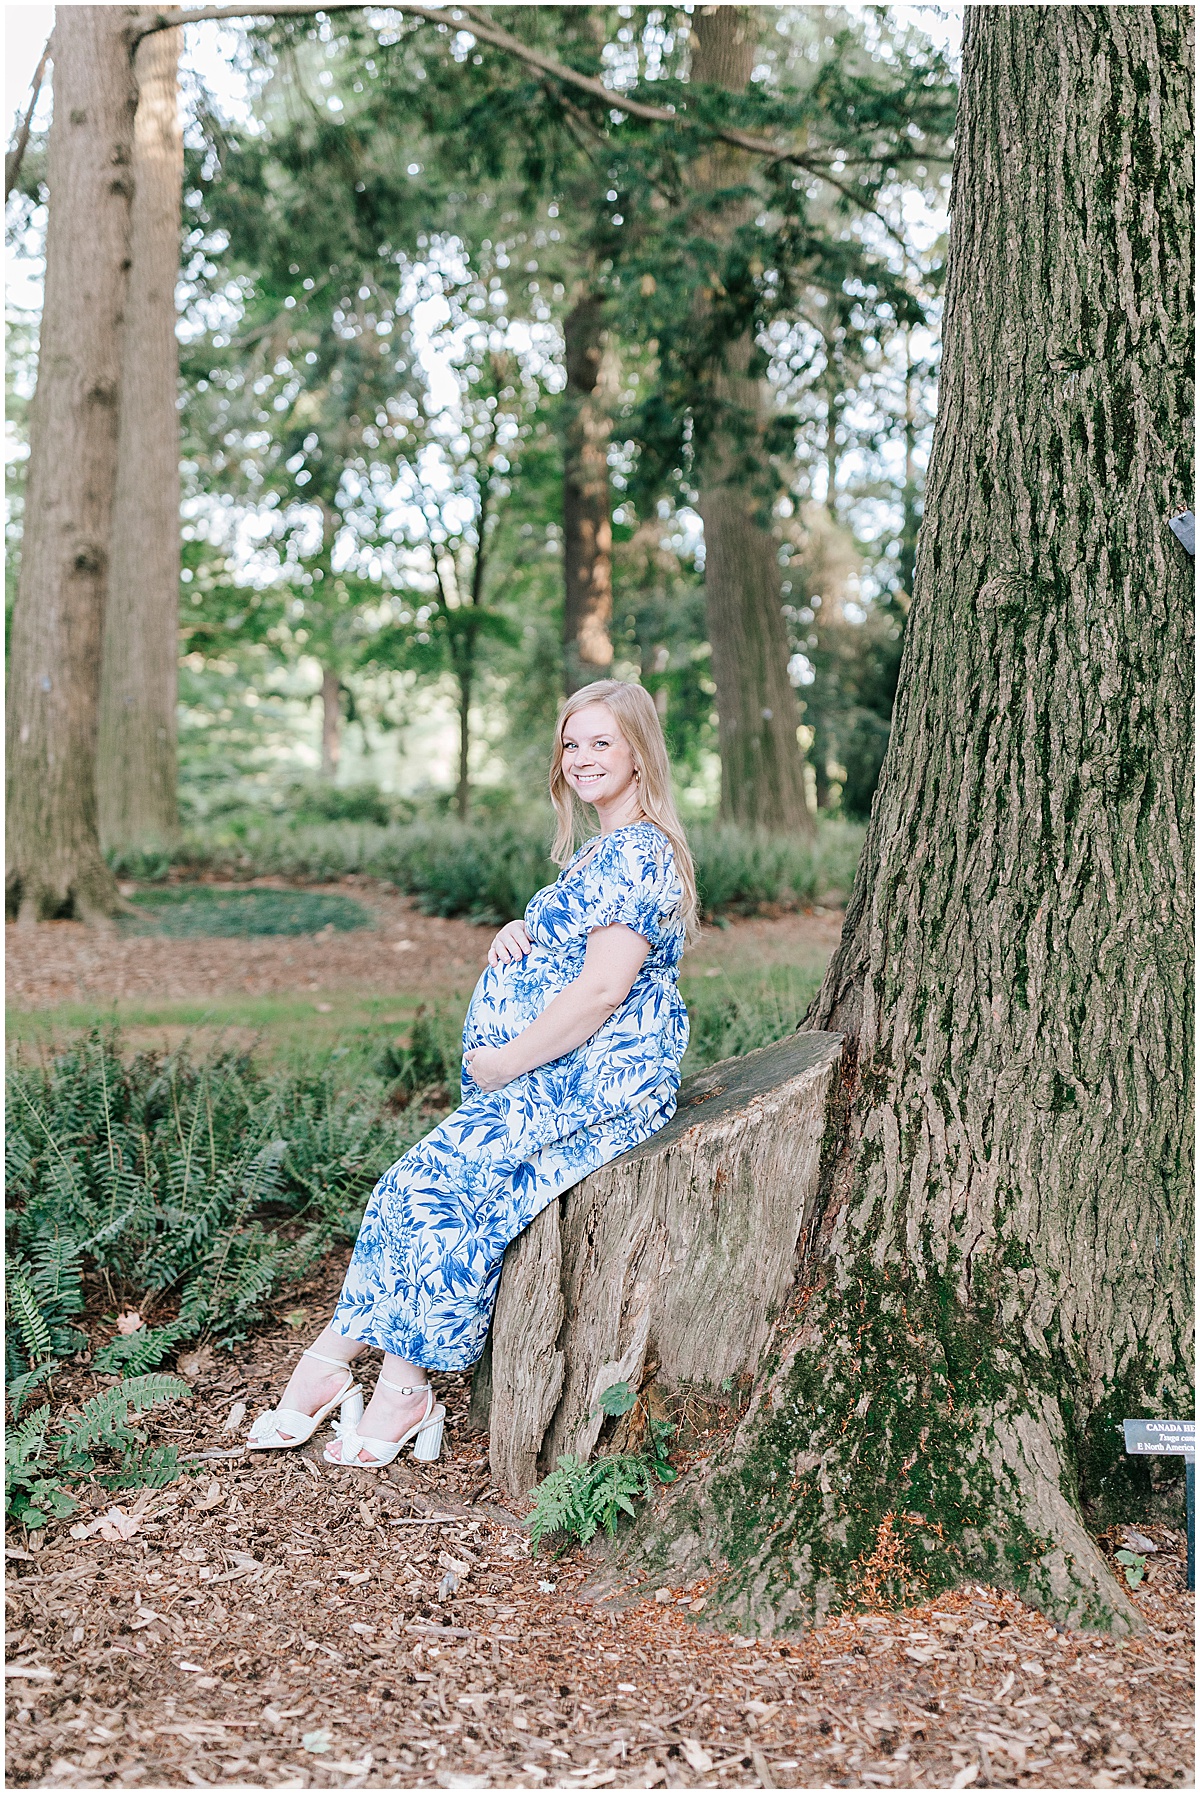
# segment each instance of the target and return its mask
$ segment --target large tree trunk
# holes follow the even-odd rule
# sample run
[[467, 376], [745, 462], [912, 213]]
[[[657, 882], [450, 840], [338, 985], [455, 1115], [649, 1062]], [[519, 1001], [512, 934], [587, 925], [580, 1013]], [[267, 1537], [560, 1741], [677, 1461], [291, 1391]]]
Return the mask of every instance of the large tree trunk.
[[[763, 495], [755, 489], [756, 438], [766, 420], [769, 396], [749, 371], [754, 346], [748, 335], [727, 347], [723, 367], [713, 375], [711, 398], [725, 422], [717, 426], [701, 457], [698, 507], [704, 524], [706, 615], [717, 695], [722, 818], [733, 822], [810, 835], [815, 827], [805, 793], [804, 758], [798, 742], [799, 706], [787, 673], [789, 647], [783, 611], [778, 541], [762, 513]], [[691, 80], [741, 91], [749, 84], [756, 50], [755, 29], [749, 9], [725, 4], [697, 10]], [[698, 164], [697, 183], [712, 192], [745, 180], [745, 156], [734, 150], [716, 149]], [[702, 226], [725, 238], [751, 211], [745, 201], [704, 217]]]
[[183, 148], [177, 89], [182, 30], [158, 31], [142, 41], [134, 63], [139, 96], [134, 128], [130, 288], [124, 322], [117, 470], [102, 671], [97, 779], [101, 845], [105, 847], [153, 847], [169, 841], [177, 831], [176, 716], [180, 563], [180, 486], [177, 408], [178, 352], [175, 331], [175, 288], [179, 272]]
[[12, 627], [7, 716], [7, 899], [23, 924], [61, 915], [95, 916], [118, 906], [116, 886], [101, 857], [97, 828], [95, 773], [100, 670], [116, 465], [121, 324], [127, 289], [130, 250], [131, 148], [136, 94], [130, 52], [130, 31], [138, 15], [132, 7], [60, 6], [55, 25], [54, 107], [47, 160], [50, 197], [38, 378], [30, 419], [30, 459], [21, 570]]
[[588, 290], [577, 300], [564, 320], [564, 356], [566, 372], [563, 491], [564, 567], [564, 678], [567, 695], [595, 680], [610, 676], [613, 657], [611, 634], [613, 595], [611, 495], [607, 453], [612, 424], [603, 375], [603, 296]]
[[747, 1419], [720, 1467], [691, 1483], [646, 1543], [653, 1566], [711, 1567], [715, 1601], [752, 1630], [797, 1623], [852, 1599], [925, 1595], [967, 1577], [1009, 1585], [1059, 1617], [1116, 1627], [1138, 1623], [1082, 1522], [1137, 1513], [1153, 1491], [1143, 1461], [1122, 1458], [1121, 1418], [1190, 1413], [1192, 688], [1190, 567], [1165, 520], [1191, 488], [1192, 14], [1184, 8], [979, 7], [967, 9], [940, 408], [892, 738], [851, 908], [813, 1021], [844, 1033], [853, 1091], [819, 1236]]

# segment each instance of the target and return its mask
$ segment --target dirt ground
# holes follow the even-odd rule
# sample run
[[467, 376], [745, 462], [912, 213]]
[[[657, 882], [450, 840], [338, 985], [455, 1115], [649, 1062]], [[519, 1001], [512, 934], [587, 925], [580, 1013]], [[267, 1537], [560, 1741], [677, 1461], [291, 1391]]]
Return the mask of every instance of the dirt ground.
[[[1182, 1538], [1159, 1525], [1138, 1528], [1156, 1547], [1135, 1600], [1148, 1624], [1128, 1641], [1064, 1631], [1005, 1594], [975, 1586], [903, 1614], [860, 1615], [771, 1641], [730, 1636], [712, 1627], [704, 1584], [597, 1595], [603, 1550], [531, 1557], [523, 1518], [489, 1481], [486, 1437], [468, 1431], [469, 1376], [435, 1378], [450, 1413], [442, 1462], [419, 1467], [408, 1454], [388, 1472], [344, 1471], [320, 1463], [324, 1433], [302, 1452], [246, 1455], [246, 1425], [275, 1398], [297, 1353], [333, 1301], [343, 1265], [338, 1259], [280, 1303], [258, 1334], [232, 1354], [183, 1354], [193, 1398], [150, 1419], [152, 1442], [178, 1444], [189, 1475], [159, 1493], [95, 1491], [75, 1521], [82, 1532], [116, 1506], [124, 1538], [72, 1537], [67, 1526], [13, 1541], [8, 1551], [8, 1778], [11, 1786], [575, 1787], [1180, 1787], [1192, 1784], [1193, 1598], [1183, 1589]], [[396, 996], [471, 987], [491, 931], [418, 916], [408, 899], [362, 891], [380, 918], [375, 931], [303, 939], [102, 941], [68, 922], [9, 937], [9, 1000], [19, 1009], [149, 996], [366, 988]], [[840, 914], [753, 920], [708, 933], [690, 962], [696, 973], [829, 952], [840, 934]], [[109, 1382], [79, 1368], [58, 1393], [81, 1401]], [[1120, 1527], [1101, 1542], [1112, 1553], [1125, 1537]]]
[[[171, 939], [151, 936], [119, 937], [72, 922], [53, 922], [28, 931], [6, 926], [6, 983], [8, 1005], [26, 1011], [97, 1000], [167, 999], [360, 990], [379, 996], [427, 998], [456, 991], [468, 994], [484, 964], [494, 929], [420, 914], [413, 901], [374, 881], [346, 879], [313, 890], [357, 897], [377, 918], [376, 928], [288, 937]], [[841, 936], [841, 910], [811, 910], [770, 918], [739, 919], [725, 928], [709, 927], [683, 963], [689, 974], [829, 956]], [[259, 879], [259, 887], [283, 882]]]

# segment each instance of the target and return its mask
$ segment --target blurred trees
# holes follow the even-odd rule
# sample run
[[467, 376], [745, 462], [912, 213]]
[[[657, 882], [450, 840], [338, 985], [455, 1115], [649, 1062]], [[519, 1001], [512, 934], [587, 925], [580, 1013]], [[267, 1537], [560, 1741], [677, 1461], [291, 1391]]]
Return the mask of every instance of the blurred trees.
[[[300, 668], [318, 667], [323, 773], [336, 777], [345, 720], [401, 721], [417, 684], [450, 679], [459, 719], [457, 804], [465, 805], [473, 703], [506, 717], [509, 768], [533, 754], [559, 691], [605, 671], [641, 678], [655, 693], [683, 776], [708, 790], [721, 730], [722, 809], [743, 820], [802, 829], [816, 801], [866, 808], [885, 739], [917, 519], [938, 245], [918, 256], [903, 220], [905, 182], [934, 194], [955, 98], [947, 69], [925, 41], [881, 14], [854, 26], [834, 7], [795, 12], [542, 7], [489, 14], [484, 43], [460, 23], [401, 19], [379, 29], [350, 14], [273, 20], [245, 40], [264, 73], [250, 119], [233, 123], [202, 101], [194, 111], [187, 176], [183, 371], [186, 511], [194, 540], [220, 544], [229, 568], [190, 551], [184, 629], [190, 714], [220, 665], [271, 666], [295, 695]], [[473, 365], [514, 352], [539, 391], [522, 457], [503, 472], [503, 528], [462, 525], [443, 594], [431, 559], [432, 607], [415, 632], [391, 603], [409, 590], [418, 540], [388, 501], [419, 464], [418, 439], [431, 429], [430, 384], [449, 378], [430, 305], [474, 319]], [[842, 543], [843, 591], [812, 584], [830, 547], [813, 509], [823, 498]], [[455, 474], [475, 507], [488, 483], [471, 449]], [[648, 118], [612, 107], [613, 91], [651, 102]], [[565, 65], [606, 85], [592, 91], [554, 73]], [[737, 36], [737, 69], [717, 52]]]

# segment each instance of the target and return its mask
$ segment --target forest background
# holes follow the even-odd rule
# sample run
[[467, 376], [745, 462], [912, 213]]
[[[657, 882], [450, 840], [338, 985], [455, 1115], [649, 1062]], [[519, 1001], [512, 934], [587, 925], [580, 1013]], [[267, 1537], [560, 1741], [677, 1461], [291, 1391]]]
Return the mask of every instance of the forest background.
[[[602, 130], [527, 67], [454, 28], [399, 18], [379, 35], [355, 17], [187, 27], [180, 59], [184, 235], [177, 293], [183, 524], [179, 572], [178, 791], [140, 815], [107, 800], [104, 727], [99, 768], [101, 841], [117, 870], [143, 876], [252, 838], [266, 819], [387, 825], [446, 813], [494, 822], [539, 814], [548, 729], [564, 691], [592, 676], [636, 677], [652, 692], [667, 729], [685, 815], [804, 831], [810, 814], [864, 820], [886, 745], [911, 580], [936, 382], [956, 21], [938, 9], [765, 8], [748, 89], [731, 110], [800, 125], [817, 149], [806, 169], [770, 177], [706, 214], [703, 195], [747, 171], [663, 170], [651, 127], [614, 116]], [[791, 703], [801, 807], [772, 811], [758, 778], [722, 764], [710, 591], [706, 616], [703, 441], [725, 403], [786, 629], [774, 677]], [[49, 95], [42, 92], [10, 213], [8, 593], [19, 573], [26, 410], [35, 380]], [[562, 45], [613, 87], [657, 80], [672, 98], [689, 80], [687, 9], [628, 7], [514, 13], [525, 40]], [[746, 288], [696, 354], [694, 291], [731, 256]], [[714, 391], [722, 332], [746, 330], [754, 336], [750, 409]], [[48, 8], [7, 9], [32, 38]], [[735, 700], [769, 720], [772, 710], [758, 687]]]

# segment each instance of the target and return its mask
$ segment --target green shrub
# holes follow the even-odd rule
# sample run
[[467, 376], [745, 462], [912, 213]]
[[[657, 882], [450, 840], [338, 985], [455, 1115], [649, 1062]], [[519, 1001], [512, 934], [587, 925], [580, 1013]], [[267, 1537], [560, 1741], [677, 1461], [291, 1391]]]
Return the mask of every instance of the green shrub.
[[84, 1269], [98, 1272], [113, 1307], [130, 1306], [156, 1324], [102, 1348], [93, 1366], [111, 1371], [149, 1370], [186, 1338], [238, 1338], [276, 1289], [304, 1273], [334, 1236], [352, 1235], [368, 1189], [411, 1137], [378, 1114], [380, 1089], [340, 1092], [328, 1072], [260, 1074], [245, 1055], [223, 1052], [197, 1064], [183, 1051], [166, 1058], [150, 1053], [123, 1064], [116, 1036], [93, 1032], [44, 1065], [13, 1064], [9, 1081], [8, 1174], [9, 1303], [26, 1363], [16, 1373], [79, 1348], [72, 1318], [82, 1312]]
[[824, 899], [848, 899], [862, 843], [863, 829], [849, 822], [822, 819], [813, 838], [770, 835], [745, 829], [712, 825], [691, 830], [689, 838], [696, 867], [698, 891], [706, 917], [752, 913], [768, 906], [794, 907]]
[[[173, 869], [242, 878], [272, 876], [323, 883], [353, 874], [381, 879], [414, 896], [423, 912], [496, 925], [521, 914], [533, 892], [556, 877], [558, 869], [547, 856], [553, 828], [549, 819], [504, 819], [464, 824], [448, 818], [382, 826], [372, 823], [293, 824], [281, 818], [242, 818], [236, 827], [218, 825], [187, 836], [172, 852]], [[813, 840], [765, 835], [749, 830], [703, 825], [689, 831], [705, 915], [750, 914], [772, 905], [790, 908], [816, 900], [848, 897], [864, 832], [853, 822], [821, 819]], [[156, 858], [145, 877], [165, 876], [165, 861]]]
[[390, 1084], [390, 1099], [400, 1107], [419, 1100], [430, 1104], [457, 1103], [460, 1089], [463, 1019], [460, 1013], [439, 1005], [430, 1010], [422, 1004], [415, 1013], [408, 1035], [387, 1044], [376, 1061], [375, 1071]]
[[[353, 1238], [369, 1188], [415, 1136], [379, 1114], [383, 1090], [374, 1083], [347, 1092], [336, 1087], [329, 1071], [261, 1075], [246, 1056], [222, 1051], [197, 1063], [185, 1052], [120, 1059], [117, 1035], [93, 1031], [44, 1064], [12, 1063], [9, 1077], [6, 1392], [14, 1423], [7, 1466], [10, 1510], [31, 1526], [70, 1510], [69, 1481], [94, 1471], [97, 1450], [106, 1455], [111, 1486], [170, 1479], [176, 1468], [172, 1453], [148, 1451], [127, 1412], [187, 1392], [186, 1385], [151, 1373], [185, 1342], [201, 1337], [227, 1343], [242, 1338], [275, 1294], [306, 1272], [335, 1239]], [[74, 1418], [53, 1415], [49, 1402], [22, 1422], [25, 1403], [89, 1343], [80, 1326], [88, 1284], [112, 1310], [135, 1309], [146, 1323], [129, 1335], [115, 1333], [91, 1356], [91, 1369], [123, 1380]]]

